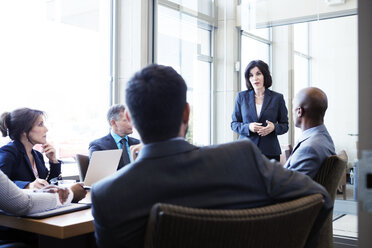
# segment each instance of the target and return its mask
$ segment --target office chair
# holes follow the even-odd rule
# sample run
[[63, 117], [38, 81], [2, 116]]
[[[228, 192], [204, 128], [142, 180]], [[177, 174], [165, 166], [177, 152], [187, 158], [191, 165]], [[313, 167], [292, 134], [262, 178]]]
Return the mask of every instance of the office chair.
[[280, 162], [283, 166], [285, 164], [291, 154], [293, 149], [292, 145], [288, 144], [290, 145], [281, 145], [281, 150], [282, 152], [280, 156]]
[[[346, 168], [346, 161], [337, 156], [338, 155], [333, 155], [325, 159], [320, 168], [318, 172], [314, 178], [314, 180], [325, 187], [329, 194], [334, 204], [336, 193], [337, 188]], [[318, 242], [318, 248], [333, 248], [333, 210], [332, 210], [322, 228]]]
[[348, 156], [345, 150], [341, 150], [338, 156], [340, 158], [346, 162], [346, 166], [344, 170], [343, 175], [341, 177], [338, 187], [338, 189], [341, 189], [343, 197], [343, 200], [345, 200], [347, 199], [346, 184], [346, 176], [347, 172]]
[[81, 182], [83, 182], [85, 178], [89, 163], [89, 156], [81, 154], [76, 154], [76, 159], [79, 171], [79, 178]]
[[219, 248], [226, 247], [243, 248], [253, 247], [282, 248], [295, 247], [297, 248], [304, 247], [320, 210], [324, 203], [322, 194], [314, 194], [294, 200], [282, 203], [256, 208], [237, 210], [229, 210], [199, 209], [159, 203], [154, 205], [151, 211], [148, 223], [145, 239], [145, 248], [187, 248], [196, 248], [200, 247], [207, 248]]

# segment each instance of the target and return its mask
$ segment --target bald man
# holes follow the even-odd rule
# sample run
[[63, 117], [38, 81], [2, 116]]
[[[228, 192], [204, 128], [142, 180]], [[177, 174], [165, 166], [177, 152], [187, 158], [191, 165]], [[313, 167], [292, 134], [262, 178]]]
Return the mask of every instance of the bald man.
[[328, 105], [326, 93], [319, 89], [314, 87], [310, 87], [301, 90], [293, 100], [293, 118], [295, 126], [302, 130], [302, 134], [297, 145], [295, 146], [291, 155], [284, 166], [286, 169], [295, 170], [314, 178], [318, 171], [323, 161], [328, 157], [335, 154], [335, 150], [333, 141], [324, 124], [324, 116]]

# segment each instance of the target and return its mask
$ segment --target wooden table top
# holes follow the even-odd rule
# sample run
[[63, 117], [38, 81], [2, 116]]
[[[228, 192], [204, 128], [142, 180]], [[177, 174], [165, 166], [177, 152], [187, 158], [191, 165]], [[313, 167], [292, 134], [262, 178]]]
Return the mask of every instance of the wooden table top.
[[3, 226], [10, 227], [15, 229], [27, 231], [39, 234], [57, 238], [64, 239], [81, 235], [94, 232], [94, 228], [93, 217], [90, 209], [83, 210], [65, 214], [42, 219], [36, 219], [4, 215], [0, 215], [0, 225]]

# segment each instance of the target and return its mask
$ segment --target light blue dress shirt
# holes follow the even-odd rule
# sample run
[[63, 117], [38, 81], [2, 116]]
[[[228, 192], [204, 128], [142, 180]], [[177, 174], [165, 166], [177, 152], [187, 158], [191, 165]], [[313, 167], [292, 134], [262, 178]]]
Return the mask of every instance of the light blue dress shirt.
[[116, 143], [116, 144], [118, 148], [118, 149], [122, 149], [123, 148], [122, 145], [121, 141], [123, 138], [126, 139], [126, 146], [130, 162], [132, 162], [131, 159], [129, 147], [128, 136], [126, 136], [122, 137], [117, 134], [112, 130], [111, 131], [111, 135]]

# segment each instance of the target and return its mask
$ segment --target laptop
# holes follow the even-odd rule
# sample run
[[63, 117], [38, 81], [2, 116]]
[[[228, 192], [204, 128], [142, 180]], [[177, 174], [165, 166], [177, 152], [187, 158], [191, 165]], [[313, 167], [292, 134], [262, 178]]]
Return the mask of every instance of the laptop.
[[[90, 186], [95, 183], [102, 179], [115, 173], [117, 170], [118, 165], [121, 157], [122, 151], [121, 149], [111, 150], [97, 151], [92, 154], [87, 171], [84, 182], [84, 186]], [[88, 192], [87, 196], [78, 203], [72, 203], [66, 206], [62, 206], [58, 208], [41, 212], [40, 213], [30, 214], [24, 217], [34, 218], [38, 218], [37, 219], [50, 217], [63, 214], [90, 208], [91, 203], [90, 192]]]
[[[93, 152], [87, 171], [84, 182], [84, 187], [89, 188], [95, 183], [102, 179], [115, 173], [117, 170], [119, 163], [121, 157], [122, 151], [121, 149], [114, 149], [116, 150], [111, 150], [97, 151]], [[88, 191], [87, 196], [78, 202], [81, 203], [91, 205], [90, 191]]]
[[84, 183], [85, 186], [91, 186], [95, 183], [104, 178], [113, 174], [117, 171], [122, 152], [122, 149], [114, 149], [116, 150], [111, 150], [97, 151], [93, 152], [92, 156], [90, 160], [89, 164], [85, 178]]

